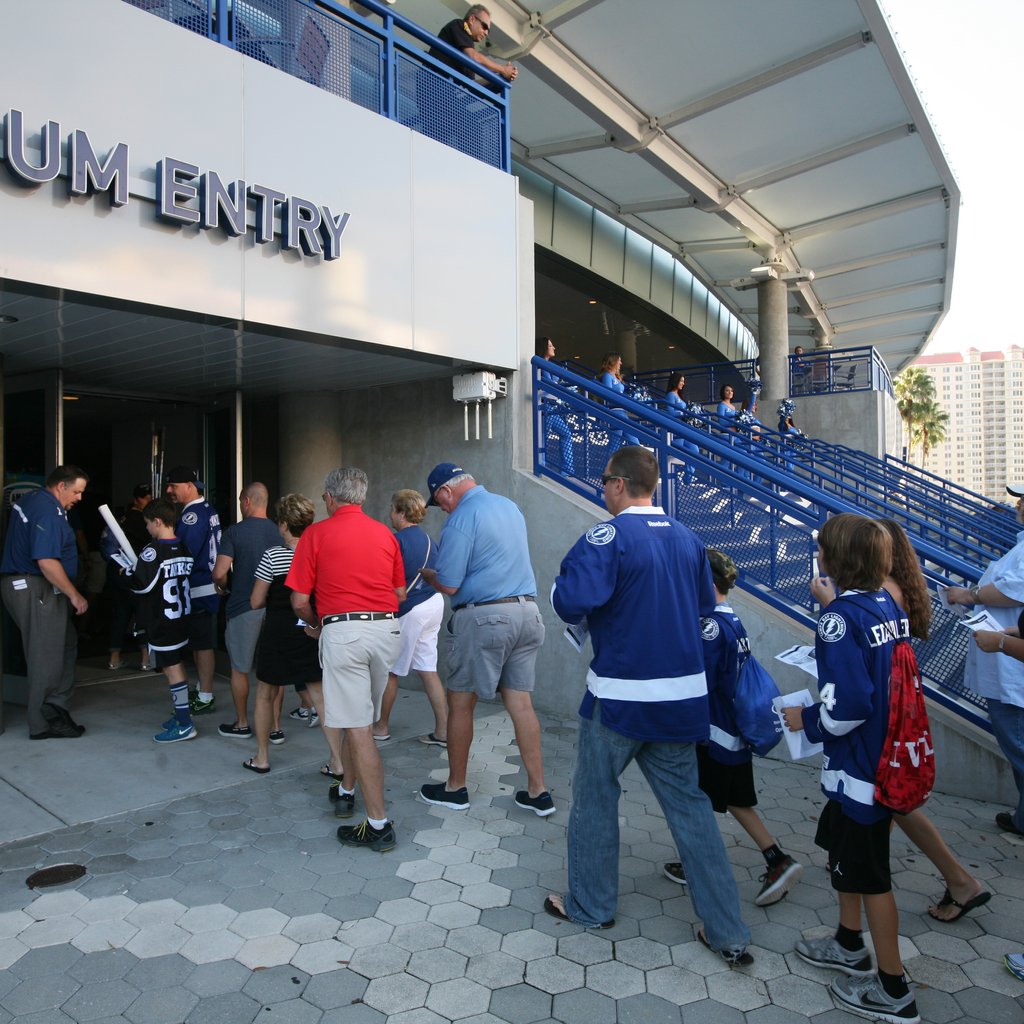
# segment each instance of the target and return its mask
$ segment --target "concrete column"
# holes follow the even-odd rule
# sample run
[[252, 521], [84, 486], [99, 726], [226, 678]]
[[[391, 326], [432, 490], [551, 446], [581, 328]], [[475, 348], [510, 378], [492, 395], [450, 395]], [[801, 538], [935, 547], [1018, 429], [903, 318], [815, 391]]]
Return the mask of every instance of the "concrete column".
[[762, 386], [759, 408], [759, 419], [768, 426], [775, 428], [775, 414], [779, 401], [788, 395], [788, 367], [787, 358], [789, 350], [787, 300], [787, 287], [783, 280], [769, 279], [760, 282], [757, 287], [758, 303], [758, 339]]
[[329, 471], [342, 465], [342, 437], [340, 427], [341, 396], [333, 392], [303, 392], [281, 396], [279, 407], [280, 484], [282, 493], [301, 493], [311, 500], [317, 508], [317, 518], [323, 518], [325, 511], [321, 496], [324, 478]]

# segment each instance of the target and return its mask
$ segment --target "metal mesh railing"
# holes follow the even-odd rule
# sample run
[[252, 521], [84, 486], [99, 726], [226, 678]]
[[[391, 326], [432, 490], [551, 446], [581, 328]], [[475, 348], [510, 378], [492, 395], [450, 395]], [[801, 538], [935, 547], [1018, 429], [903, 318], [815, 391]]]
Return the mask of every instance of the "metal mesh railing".
[[[656, 402], [626, 399], [584, 376], [534, 358], [535, 473], [557, 481], [599, 505], [603, 504], [600, 478], [610, 456], [622, 443], [642, 443], [654, 451], [661, 467], [660, 502], [669, 513], [695, 530], [704, 542], [727, 551], [742, 569], [740, 586], [812, 629], [817, 611], [808, 588], [817, 548], [816, 531], [832, 513], [851, 512], [900, 520], [899, 510], [865, 505], [856, 487], [830, 488], [828, 475], [808, 470], [801, 448], [768, 431], [759, 439], [744, 431], [722, 429], [715, 416], [696, 414], [687, 423], [660, 410]], [[933, 623], [929, 641], [912, 641], [931, 697], [983, 728], [988, 728], [983, 699], [963, 687], [963, 666], [969, 636], [935, 594], [940, 585], [976, 583], [984, 561], [951, 553], [934, 542], [910, 534], [933, 599]]]

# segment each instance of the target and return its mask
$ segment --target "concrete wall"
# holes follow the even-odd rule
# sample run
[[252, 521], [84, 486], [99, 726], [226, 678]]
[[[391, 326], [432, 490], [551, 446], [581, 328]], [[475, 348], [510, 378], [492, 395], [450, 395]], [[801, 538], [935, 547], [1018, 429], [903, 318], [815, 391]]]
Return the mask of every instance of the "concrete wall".
[[809, 436], [863, 451], [878, 458], [883, 457], [886, 453], [897, 454], [899, 449], [898, 414], [894, 399], [885, 393], [876, 391], [854, 391], [802, 396], [794, 399], [796, 404], [795, 423]]

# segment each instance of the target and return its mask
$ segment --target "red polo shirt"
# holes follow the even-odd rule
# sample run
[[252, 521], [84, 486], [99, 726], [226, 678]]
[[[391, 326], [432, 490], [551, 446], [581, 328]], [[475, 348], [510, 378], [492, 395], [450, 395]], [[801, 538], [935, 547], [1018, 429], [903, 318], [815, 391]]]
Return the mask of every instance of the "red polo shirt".
[[392, 532], [382, 524], [366, 515], [358, 505], [346, 505], [337, 509], [330, 518], [311, 525], [301, 534], [285, 583], [293, 591], [313, 596], [317, 613], [320, 617], [347, 612], [398, 612], [398, 600], [394, 589], [404, 586], [404, 568], [399, 546]]

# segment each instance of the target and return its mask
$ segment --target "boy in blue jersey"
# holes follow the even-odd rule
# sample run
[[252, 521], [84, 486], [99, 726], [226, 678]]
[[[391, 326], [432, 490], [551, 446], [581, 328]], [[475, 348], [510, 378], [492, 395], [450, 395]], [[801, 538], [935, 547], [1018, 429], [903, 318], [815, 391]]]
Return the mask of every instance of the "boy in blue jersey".
[[605, 503], [613, 518], [590, 529], [565, 556], [551, 596], [555, 612], [567, 623], [587, 622], [594, 652], [579, 713], [579, 735], [568, 838], [568, 892], [548, 895], [543, 909], [554, 917], [591, 927], [612, 927], [618, 892], [619, 831], [618, 806], [621, 774], [634, 759], [652, 788], [690, 872], [691, 899], [704, 924], [697, 937], [731, 964], [750, 964], [749, 930], [740, 916], [738, 892], [710, 803], [698, 787], [695, 745], [709, 737], [708, 699], [701, 640], [701, 617], [714, 609], [714, 588], [705, 549], [693, 532], [652, 504], [659, 468], [650, 450], [627, 445], [614, 453], [602, 478]]
[[[848, 977], [834, 979], [830, 987], [840, 1006], [870, 1018], [901, 1024], [920, 1022], [913, 991], [905, 976], [898, 946], [898, 913], [891, 888], [889, 840], [892, 812], [874, 800], [875, 776], [887, 732], [892, 651], [897, 639], [909, 637], [908, 618], [881, 585], [891, 567], [892, 551], [889, 533], [877, 522], [850, 513], [832, 517], [818, 533], [820, 572], [831, 577], [840, 593], [818, 620], [816, 654], [821, 702], [809, 708], [785, 708], [785, 721], [790, 731], [804, 730], [811, 741], [825, 744], [820, 787], [829, 799], [820, 817], [815, 842], [828, 851], [832, 884], [839, 897], [839, 926], [834, 938], [798, 941], [795, 952], [808, 963], [844, 972]], [[862, 909], [866, 915], [878, 962], [877, 976], [862, 937]]]
[[[707, 795], [717, 813], [731, 813], [757, 845], [766, 862], [766, 873], [759, 878], [763, 885], [754, 901], [757, 906], [768, 906], [783, 899], [802, 874], [802, 865], [783, 852], [755, 808], [757, 800], [754, 784], [751, 749], [738, 730], [734, 705], [735, 691], [740, 668], [750, 654], [748, 637], [741, 621], [727, 602], [727, 595], [740, 575], [734, 561], [722, 551], [708, 547], [707, 552], [714, 582], [717, 603], [712, 614], [701, 619], [705, 671], [708, 685], [710, 718], [710, 741], [697, 747], [698, 779], [701, 790]], [[664, 864], [664, 874], [681, 885], [687, 882], [681, 861]]]

